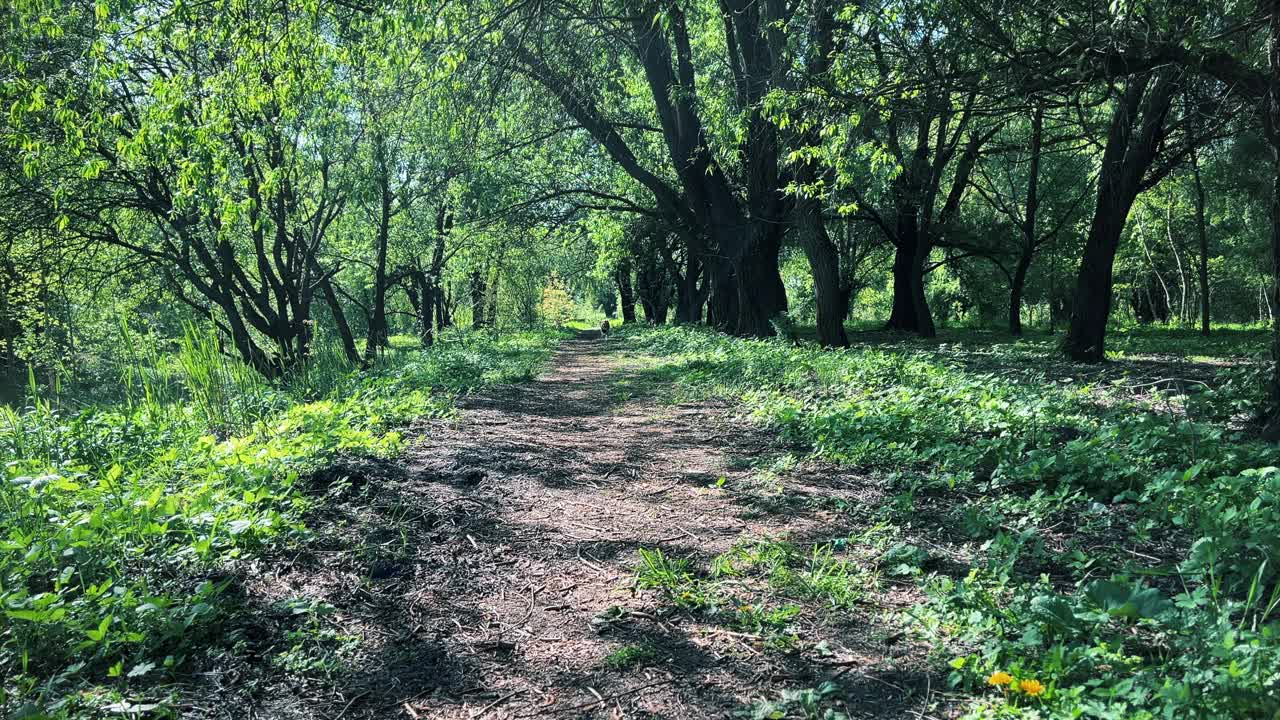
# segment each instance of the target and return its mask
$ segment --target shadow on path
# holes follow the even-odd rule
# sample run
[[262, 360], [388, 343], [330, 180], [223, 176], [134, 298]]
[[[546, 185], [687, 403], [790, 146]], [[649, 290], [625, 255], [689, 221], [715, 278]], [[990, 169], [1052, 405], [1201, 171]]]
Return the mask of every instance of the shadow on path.
[[[722, 403], [660, 404], [646, 391], [619, 401], [615, 383], [644, 380], [616, 352], [618, 345], [591, 335], [564, 343], [543, 375], [529, 383], [498, 388], [461, 399], [457, 417], [416, 426], [414, 444], [400, 465], [340, 468], [330, 473], [344, 499], [327, 509], [308, 551], [272, 569], [248, 592], [265, 610], [292, 596], [320, 599], [334, 609], [317, 621], [346, 671], [294, 673], [300, 679], [259, 689], [226, 716], [274, 718], [728, 718], [760, 701], [833, 680], [839, 686], [838, 707], [852, 717], [920, 717], [930, 688], [939, 686], [914, 648], [885, 641], [893, 634], [879, 605], [806, 620], [794, 647], [785, 651], [758, 648], [748, 637], [690, 613], [672, 612], [655, 594], [632, 589], [638, 549], [659, 547], [700, 567], [743, 540], [766, 537], [827, 539], [844, 530], [838, 512], [803, 506], [792, 512], [760, 512], [716, 487], [720, 477], [734, 483], [752, 476], [751, 463], [790, 450], [766, 432], [732, 417]], [[606, 659], [628, 645], [649, 648], [649, 662], [619, 670]], [[838, 652], [823, 657], [813, 651], [819, 641]], [[622, 612], [620, 622], [599, 622], [607, 612]]]

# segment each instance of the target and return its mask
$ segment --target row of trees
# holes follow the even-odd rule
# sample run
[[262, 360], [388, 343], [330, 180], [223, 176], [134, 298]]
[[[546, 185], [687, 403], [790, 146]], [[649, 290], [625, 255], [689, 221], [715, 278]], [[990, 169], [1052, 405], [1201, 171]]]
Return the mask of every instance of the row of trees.
[[[1201, 323], [1207, 331], [1210, 310], [1208, 234], [1200, 154], [1260, 138], [1276, 158], [1280, 9], [1268, 0], [1253, 5], [1164, 1], [1025, 3], [773, 1], [602, 3], [565, 1], [492, 6], [501, 43], [521, 74], [543, 88], [644, 194], [645, 210], [679, 236], [684, 260], [677, 280], [677, 317], [745, 335], [771, 335], [770, 319], [788, 310], [779, 275], [779, 251], [788, 241], [802, 248], [810, 263], [820, 340], [830, 346], [847, 345], [844, 323], [866, 245], [885, 242], [891, 249], [892, 307], [886, 326], [927, 336], [936, 332], [926, 293], [926, 277], [937, 266], [970, 258], [994, 262], [1010, 281], [1009, 326], [1020, 333], [1023, 289], [1036, 257], [1067, 231], [1079, 252], [1063, 352], [1079, 361], [1102, 361], [1113, 303], [1116, 259], [1138, 199], [1182, 174], [1193, 179]], [[861, 230], [835, 238], [830, 228], [839, 222], [861, 223]], [[1275, 160], [1260, 168], [1234, 168], [1276, 180]], [[1147, 291], [1144, 315], [1167, 315]], [[1272, 199], [1270, 234], [1276, 239], [1280, 210]], [[1000, 217], [998, 232], [976, 220], [985, 213]]]
[[[17, 2], [4, 20], [0, 105], [8, 109], [0, 138], [0, 207], [5, 245], [0, 277], [0, 325], [11, 365], [51, 344], [115, 325], [94, 301], [115, 295], [111, 314], [142, 307], [161, 325], [193, 316], [217, 325], [231, 352], [270, 378], [280, 377], [308, 359], [319, 331], [353, 362], [368, 363], [387, 345], [392, 327], [416, 330], [427, 344], [475, 296], [472, 324], [493, 323], [505, 274], [545, 274], [550, 265], [578, 258], [520, 258], [521, 249], [556, 232], [539, 212], [557, 212], [553, 201], [535, 212], [521, 186], [520, 168], [548, 162], [553, 153], [537, 145], [542, 136], [517, 123], [518, 105], [501, 114], [482, 112], [494, 92], [459, 75], [464, 57], [449, 26], [426, 7], [391, 13], [313, 2], [108, 3]], [[525, 313], [536, 306], [540, 287], [518, 288]]]
[[[845, 322], [857, 293], [888, 278], [888, 328], [929, 336], [936, 332], [928, 279], [941, 269], [977, 284], [1005, 281], [1009, 330], [1021, 333], [1028, 291], [1067, 321], [1063, 352], [1080, 361], [1102, 360], [1120, 259], [1137, 255], [1142, 270], [1120, 278], [1139, 319], [1196, 316], [1207, 332], [1215, 295], [1211, 267], [1266, 269], [1280, 253], [1280, 89], [1280, 10], [1274, 0], [1227, 4], [1196, 0], [1064, 0], [1048, 5], [958, 0], [416, 0], [409, 2], [16, 0], [0, 33], [0, 102], [7, 112], [0, 140], [0, 326], [9, 354], [103, 314], [94, 297], [115, 292], [116, 304], [176, 315], [172, 301], [221, 328], [230, 351], [273, 378], [306, 361], [320, 336], [358, 363], [373, 359], [395, 329], [414, 328], [427, 342], [457, 318], [477, 325], [534, 317], [549, 277], [572, 278], [581, 293], [616, 284], [623, 317], [706, 324], [740, 335], [769, 336], [792, 302], [781, 269], [792, 251], [805, 258], [820, 341], [847, 345]], [[1279, 369], [1271, 404], [1280, 410]]]

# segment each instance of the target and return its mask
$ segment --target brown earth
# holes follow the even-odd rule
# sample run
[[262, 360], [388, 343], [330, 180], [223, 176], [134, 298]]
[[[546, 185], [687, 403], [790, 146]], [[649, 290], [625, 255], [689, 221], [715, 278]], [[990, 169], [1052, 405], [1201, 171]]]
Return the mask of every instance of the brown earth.
[[[869, 479], [805, 462], [783, 463], [762, 477], [761, 467], [796, 450], [715, 402], [672, 404], [661, 401], [662, 378], [627, 360], [594, 334], [564, 343], [541, 378], [461, 398], [457, 416], [415, 426], [413, 448], [397, 462], [353, 462], [323, 474], [330, 495], [306, 551], [255, 564], [242, 584], [246, 601], [260, 607], [258, 627], [239, 631], [258, 661], [212, 670], [198, 695], [215, 700], [189, 703], [184, 714], [240, 718], [692, 718], [749, 717], [752, 706], [832, 681], [836, 688], [822, 705], [856, 718], [927, 718], [943, 712], [942, 678], [930, 673], [921, 649], [902, 637], [896, 611], [917, 599], [910, 585], [881, 584], [851, 608], [832, 609], [819, 600], [792, 602], [800, 609], [779, 639], [731, 625], [723, 612], [681, 609], [659, 591], [634, 587], [640, 548], [657, 549], [704, 572], [713, 557], [753, 538], [783, 538], [802, 548], [849, 536], [860, 510], [880, 505], [884, 491]], [[298, 642], [297, 657], [333, 661], [284, 671], [282, 633]], [[624, 646], [647, 648], [642, 662], [619, 669], [605, 659]], [[323, 612], [281, 609], [281, 603], [299, 597], [328, 604]], [[769, 595], [763, 583], [743, 578], [739, 594], [750, 601]], [[764, 493], [729, 491], [763, 483], [772, 489]]]

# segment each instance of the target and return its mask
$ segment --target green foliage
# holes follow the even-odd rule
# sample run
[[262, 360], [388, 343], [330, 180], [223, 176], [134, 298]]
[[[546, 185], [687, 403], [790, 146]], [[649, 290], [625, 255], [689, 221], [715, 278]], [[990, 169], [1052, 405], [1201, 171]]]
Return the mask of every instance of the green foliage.
[[707, 574], [696, 573], [688, 560], [668, 557], [662, 550], [640, 549], [634, 584], [637, 589], [656, 589], [670, 605], [712, 622], [718, 622], [748, 635], [768, 649], [785, 652], [794, 651], [800, 639], [792, 629], [806, 611], [801, 603], [806, 601], [831, 611], [849, 611], [877, 581], [876, 577], [831, 545], [815, 545], [807, 552], [781, 540], [761, 539], [740, 543], [727, 552], [712, 559]]
[[[1215, 388], [1187, 382], [1179, 394], [1128, 391], [1140, 381], [1079, 381], [1045, 362], [1049, 349], [1033, 342], [1008, 345], [953, 343], [888, 348], [873, 343], [831, 353], [777, 342], [741, 340], [678, 327], [627, 334], [632, 347], [655, 356], [652, 373], [669, 383], [671, 398], [714, 395], [739, 399], [757, 420], [804, 444], [823, 460], [856, 466], [895, 489], [873, 514], [901, 531], [917, 524], [922, 499], [951, 498], [943, 522], [972, 568], [963, 578], [932, 572], [936, 543], [900, 542], [881, 551], [880, 572], [919, 581], [928, 599], [904, 614], [905, 627], [934, 646], [940, 659], [950, 659], [951, 684], [971, 695], [970, 717], [1272, 717], [1280, 708], [1275, 679], [1280, 671], [1280, 576], [1273, 561], [1280, 551], [1280, 452], [1246, 433], [1237, 420], [1255, 398], [1249, 368], [1223, 374]], [[804, 554], [774, 542], [738, 547], [716, 562], [722, 574], [756, 567], [780, 587], [788, 587]], [[1177, 342], [1184, 355], [1215, 355], [1236, 350], [1230, 338], [1197, 343], [1187, 334], [1172, 339], [1145, 330], [1128, 336], [1125, 352], [1148, 357]], [[986, 682], [996, 671], [1044, 685], [1034, 693]]]
[[832, 608], [849, 609], [876, 583], [875, 577], [850, 559], [838, 555], [832, 545], [813, 545], [807, 553], [786, 542], [771, 540], [759, 540], [739, 544], [712, 562], [716, 576], [735, 577], [753, 573], [763, 575], [772, 589], [785, 596], [806, 600], [818, 600]]
[[[1049, 689], [1042, 698], [1045, 709], [1053, 717], [1155, 718], [1177, 713], [1198, 717], [1270, 717], [1280, 706], [1271, 680], [1280, 668], [1280, 642], [1269, 604], [1256, 599], [1214, 601], [1208, 586], [1191, 587], [1170, 597], [1162, 590], [1122, 576], [1090, 582], [1070, 591], [1056, 591], [1045, 576], [1033, 582], [1019, 582], [1006, 573], [975, 571], [961, 581], [937, 577], [926, 586], [930, 601], [912, 612], [914, 623], [924, 636], [947, 648], [967, 648], [967, 654], [953, 663], [952, 683], [983, 695], [984, 677], [998, 670], [1042, 680]], [[980, 705], [973, 716], [985, 717]]]
[[539, 315], [544, 322], [555, 327], [564, 327], [574, 317], [574, 304], [566, 286], [563, 281], [556, 277], [552, 277], [547, 286], [543, 289], [539, 307]]
[[295, 675], [323, 676], [332, 674], [342, 669], [345, 664], [344, 657], [350, 654], [361, 638], [337, 633], [325, 620], [335, 611], [334, 607], [326, 603], [305, 599], [292, 599], [276, 603], [276, 609], [289, 614], [295, 623], [285, 634], [285, 640], [290, 646], [272, 658], [272, 663], [283, 671]]
[[840, 688], [836, 683], [828, 681], [815, 688], [785, 691], [778, 699], [761, 701], [748, 708], [738, 712], [735, 716], [752, 720], [784, 720], [788, 718], [796, 718], [802, 720], [848, 720], [848, 715], [831, 706], [840, 694]]
[[[396, 428], [415, 418], [449, 412], [449, 393], [528, 378], [547, 355], [556, 334], [523, 333], [499, 340], [457, 332], [427, 351], [405, 349], [385, 356], [370, 373], [327, 374], [323, 386], [315, 380], [277, 390], [260, 383], [226, 384], [229, 378], [255, 376], [226, 364], [190, 333], [175, 360], [185, 399], [161, 402], [152, 385], [143, 402], [87, 408], [66, 415], [35, 395], [22, 411], [0, 405], [0, 452], [7, 457], [0, 489], [0, 664], [7, 698], [73, 714], [94, 695], [80, 690], [105, 682], [119, 689], [180, 671], [190, 656], [218, 639], [214, 631], [238, 608], [227, 596], [234, 566], [243, 560], [307, 540], [306, 515], [323, 500], [308, 489], [307, 477], [339, 456], [389, 456], [396, 454], [404, 444]], [[350, 639], [334, 635], [324, 623], [324, 608], [305, 606], [290, 637], [291, 648], [276, 660], [290, 672], [327, 673], [336, 668]], [[225, 415], [214, 404], [255, 410]], [[155, 369], [138, 367], [137, 377], [156, 377]]]
[[605, 663], [613, 669], [621, 671], [653, 663], [659, 658], [658, 652], [652, 647], [645, 645], [626, 645], [612, 652], [605, 658]]

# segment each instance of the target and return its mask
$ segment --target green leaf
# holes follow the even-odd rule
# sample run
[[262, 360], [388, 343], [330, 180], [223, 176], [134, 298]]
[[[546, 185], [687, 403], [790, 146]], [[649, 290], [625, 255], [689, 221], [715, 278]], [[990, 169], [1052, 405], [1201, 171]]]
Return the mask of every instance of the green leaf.
[[94, 642], [101, 643], [106, 637], [114, 618], [113, 615], [108, 615], [102, 619], [96, 630], [86, 630], [85, 633], [88, 638]]
[[1132, 587], [1113, 581], [1099, 580], [1091, 583], [1085, 588], [1085, 595], [1090, 601], [1113, 617], [1127, 618], [1133, 620], [1156, 617], [1173, 607], [1171, 601], [1163, 596], [1157, 588]]

